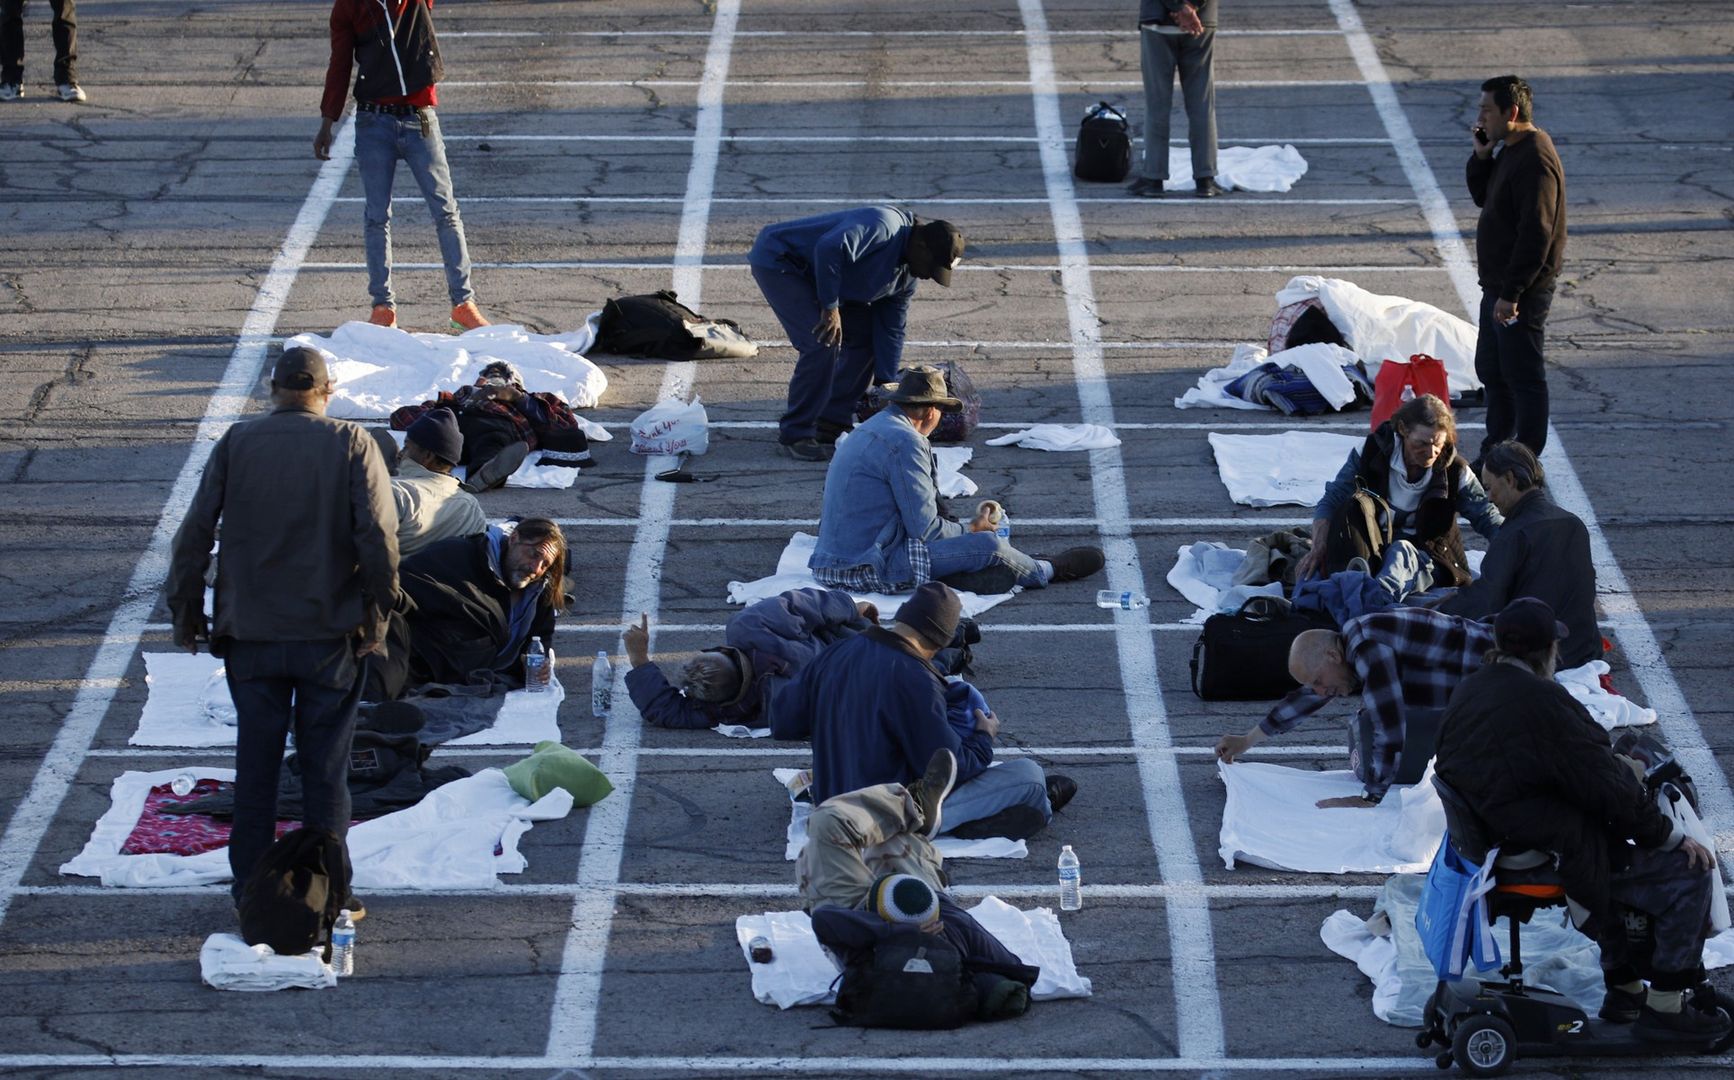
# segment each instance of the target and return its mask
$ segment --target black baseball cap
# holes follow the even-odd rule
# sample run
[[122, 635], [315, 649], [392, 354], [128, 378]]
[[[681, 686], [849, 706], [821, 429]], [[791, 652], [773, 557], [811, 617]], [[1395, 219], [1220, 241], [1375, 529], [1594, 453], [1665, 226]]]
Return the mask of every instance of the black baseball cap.
[[330, 380], [324, 357], [317, 349], [301, 346], [284, 350], [274, 367], [271, 379], [273, 385], [285, 389], [307, 390], [325, 386]]
[[943, 221], [919, 223], [913, 227], [911, 237], [921, 239], [922, 257], [908, 259], [911, 271], [917, 277], [935, 281], [942, 286], [949, 287], [953, 269], [964, 253], [965, 245], [963, 234], [951, 223]]
[[1558, 640], [1569, 637], [1569, 629], [1561, 622], [1557, 621], [1553, 609], [1542, 600], [1531, 597], [1522, 597], [1511, 601], [1496, 617], [1493, 625], [1497, 647], [1501, 650], [1510, 653], [1533, 653], [1541, 651]]

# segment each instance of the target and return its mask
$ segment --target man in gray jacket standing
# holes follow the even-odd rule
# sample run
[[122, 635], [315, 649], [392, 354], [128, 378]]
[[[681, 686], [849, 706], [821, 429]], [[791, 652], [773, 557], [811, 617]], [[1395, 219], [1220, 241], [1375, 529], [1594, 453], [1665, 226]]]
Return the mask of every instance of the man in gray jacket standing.
[[1187, 117], [1192, 169], [1198, 198], [1211, 198], [1224, 193], [1217, 181], [1217, 137], [1214, 104], [1213, 48], [1217, 21], [1217, 0], [1140, 0], [1141, 64], [1145, 93], [1144, 151], [1139, 175], [1128, 189], [1133, 196], [1163, 198], [1168, 177], [1170, 117], [1175, 75], [1178, 70]]
[[[324, 360], [315, 349], [285, 350], [272, 373], [272, 412], [234, 425], [214, 447], [192, 504], [174, 540], [167, 596], [176, 643], [195, 653], [202, 638], [225, 663], [227, 680], [237, 712], [235, 803], [229, 855], [237, 904], [255, 865], [274, 839], [279, 773], [291, 721], [304, 783], [304, 826], [345, 838], [352, 808], [347, 778], [356, 711], [369, 657], [384, 653], [386, 619], [398, 596], [397, 522], [389, 476], [374, 439], [361, 426], [324, 415], [333, 389]], [[205, 578], [220, 519], [222, 545], [216, 580], [214, 624], [207, 626], [204, 604]], [[358, 918], [364, 910], [352, 899], [343, 904]]]

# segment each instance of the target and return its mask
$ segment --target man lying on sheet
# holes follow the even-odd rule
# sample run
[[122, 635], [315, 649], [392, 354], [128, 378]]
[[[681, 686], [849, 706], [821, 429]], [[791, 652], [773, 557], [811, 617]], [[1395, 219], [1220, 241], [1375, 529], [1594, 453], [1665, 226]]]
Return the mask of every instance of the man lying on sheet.
[[445, 408], [455, 414], [462, 437], [460, 464], [467, 468], [464, 490], [475, 493], [502, 486], [533, 451], [543, 450], [542, 463], [589, 468], [596, 464], [590, 454], [588, 440], [570, 407], [559, 395], [546, 392], [528, 392], [518, 371], [507, 361], [496, 360], [484, 366], [475, 383], [452, 392], [440, 391], [436, 399], [395, 409], [390, 419], [394, 430], [407, 430], [426, 414]]
[[1301, 685], [1275, 705], [1266, 717], [1243, 735], [1224, 735], [1216, 746], [1217, 758], [1228, 763], [1267, 737], [1289, 731], [1336, 697], [1359, 692], [1362, 707], [1372, 718], [1373, 740], [1365, 792], [1359, 796], [1321, 800], [1317, 805], [1324, 808], [1376, 806], [1391, 784], [1404, 743], [1406, 707], [1443, 709], [1460, 680], [1482, 666], [1484, 654], [1494, 645], [1491, 626], [1421, 608], [1405, 607], [1371, 614], [1345, 622], [1341, 633], [1324, 630], [1307, 630], [1296, 637], [1289, 653], [1289, 672]]

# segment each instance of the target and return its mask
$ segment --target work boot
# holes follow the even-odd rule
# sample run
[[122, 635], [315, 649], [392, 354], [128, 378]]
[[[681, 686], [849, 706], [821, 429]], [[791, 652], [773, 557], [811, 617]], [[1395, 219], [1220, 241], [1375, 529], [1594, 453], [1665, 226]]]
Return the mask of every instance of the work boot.
[[1634, 992], [1610, 986], [1605, 989], [1604, 1000], [1598, 1013], [1600, 1019], [1613, 1023], [1628, 1024], [1638, 1020], [1647, 997], [1647, 992], [1642, 988]]
[[501, 485], [519, 468], [527, 457], [530, 449], [527, 442], [519, 441], [507, 446], [486, 463], [471, 470], [462, 485], [463, 489], [475, 495]]
[[813, 462], [823, 462], [830, 458], [834, 447], [822, 445], [815, 438], [805, 438], [789, 442], [779, 442], [780, 449], [785, 455], [798, 461]]
[[450, 324], [452, 329], [460, 332], [479, 328], [492, 324], [482, 315], [474, 301], [470, 300], [455, 306], [451, 309]]
[[1058, 812], [1072, 800], [1078, 789], [1077, 783], [1071, 778], [1056, 774], [1051, 774], [1046, 777], [1045, 785], [1052, 812]]
[[1018, 583], [1018, 573], [1004, 564], [995, 564], [979, 570], [960, 572], [946, 575], [942, 581], [956, 590], [975, 593], [979, 595], [1000, 595], [1011, 591]]
[[1161, 198], [1165, 197], [1163, 181], [1140, 177], [1127, 187], [1128, 193], [1136, 197], [1151, 198]]
[[957, 773], [957, 759], [949, 749], [941, 748], [933, 753], [922, 778], [904, 787], [918, 807], [921, 815], [920, 825], [915, 831], [929, 839], [936, 837], [941, 830], [942, 804], [955, 785]]
[[372, 325], [390, 328], [396, 327], [397, 323], [394, 306], [382, 304], [373, 306], [368, 321]]
[[1051, 583], [1065, 582], [1085, 578], [1102, 570], [1105, 564], [1105, 555], [1098, 546], [1078, 546], [1064, 550], [1049, 560], [1053, 568]]

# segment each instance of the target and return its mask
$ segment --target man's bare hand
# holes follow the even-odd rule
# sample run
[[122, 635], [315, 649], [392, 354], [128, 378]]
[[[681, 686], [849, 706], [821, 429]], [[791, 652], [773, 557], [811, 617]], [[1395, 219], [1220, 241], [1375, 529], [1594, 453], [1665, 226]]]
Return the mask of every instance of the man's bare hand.
[[826, 346], [838, 346], [842, 339], [842, 320], [839, 308], [830, 308], [821, 312], [820, 319], [812, 331], [819, 343]]
[[984, 732], [991, 738], [996, 738], [1000, 729], [1000, 722], [996, 715], [990, 711], [976, 709], [974, 713], [976, 721], [976, 730]]
[[1246, 735], [1225, 735], [1216, 743], [1215, 754], [1218, 760], [1224, 763], [1232, 763], [1262, 739], [1250, 733]]
[[360, 638], [355, 648], [355, 655], [358, 660], [371, 656], [385, 657], [387, 653], [385, 635], [383, 629], [375, 636], [369, 636]]
[[196, 636], [190, 634], [177, 639], [177, 644], [184, 648], [191, 654], [197, 655], [199, 651], [199, 644]]
[[879, 622], [880, 616], [877, 607], [872, 603], [864, 601], [856, 601], [856, 609], [861, 618], [876, 626]]
[[332, 122], [328, 120], [323, 120], [313, 142], [313, 149], [316, 159], [323, 161], [330, 161], [330, 151], [333, 140]]
[[1513, 301], [1506, 300], [1502, 298], [1497, 300], [1494, 307], [1493, 316], [1497, 322], [1504, 326], [1514, 325], [1517, 321], [1519, 316], [1517, 304]]
[[973, 532], [992, 532], [996, 530], [997, 526], [995, 518], [999, 508], [998, 504], [991, 500], [987, 500], [978, 505], [977, 511], [968, 526], [969, 530]]
[[1678, 850], [1686, 854], [1690, 868], [1696, 870], [1712, 870], [1716, 864], [1716, 857], [1714, 853], [1690, 837], [1684, 837], [1681, 842]]
[[1175, 25], [1188, 35], [1196, 36], [1203, 33], [1204, 27], [1195, 7], [1191, 4], [1185, 4], [1173, 14]]
[[1477, 136], [1477, 132], [1481, 130], [1478, 124], [1471, 128], [1470, 133], [1473, 153], [1477, 159], [1485, 160], [1492, 156], [1495, 142], [1490, 138], [1485, 139]]
[[641, 623], [626, 627], [623, 637], [624, 646], [629, 663], [635, 668], [650, 663], [649, 639], [649, 622], [647, 613], [641, 613]]
[[1315, 805], [1319, 808], [1371, 808], [1378, 804], [1371, 803], [1359, 796], [1351, 796], [1319, 800]]

